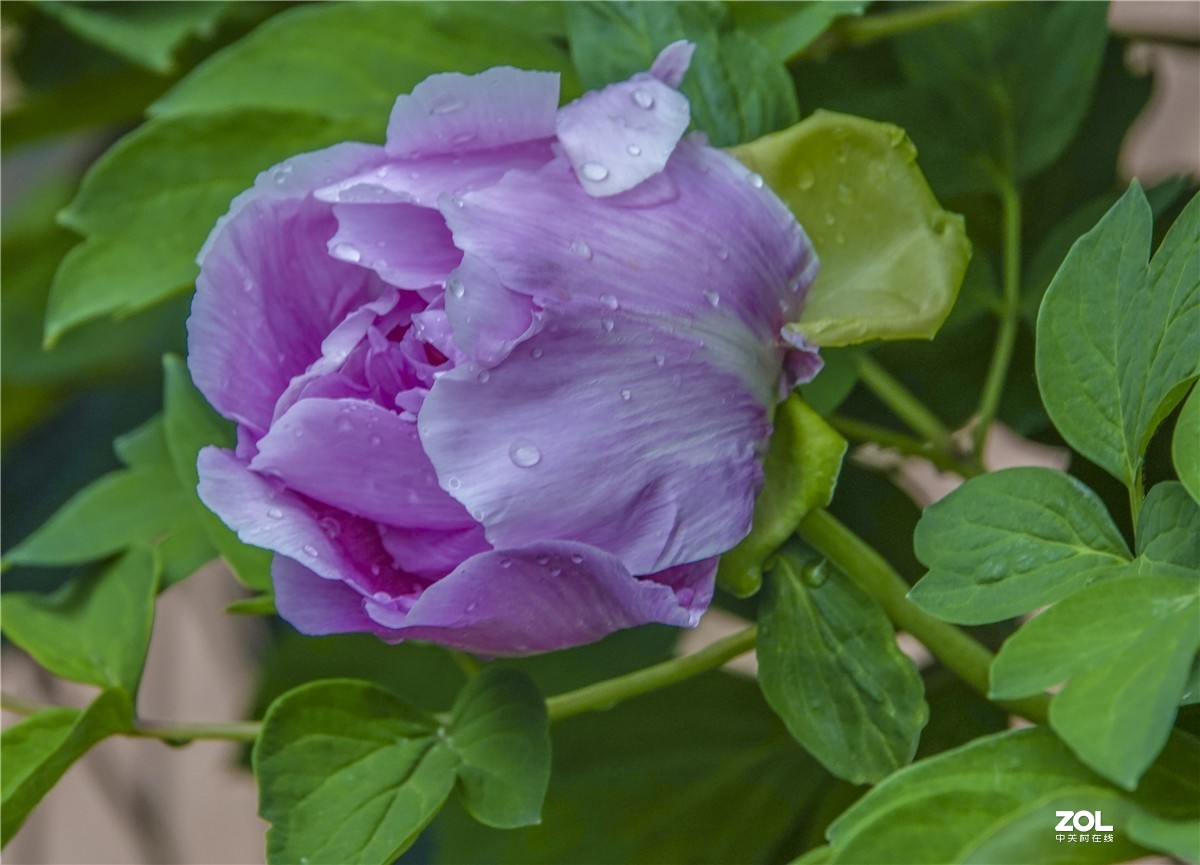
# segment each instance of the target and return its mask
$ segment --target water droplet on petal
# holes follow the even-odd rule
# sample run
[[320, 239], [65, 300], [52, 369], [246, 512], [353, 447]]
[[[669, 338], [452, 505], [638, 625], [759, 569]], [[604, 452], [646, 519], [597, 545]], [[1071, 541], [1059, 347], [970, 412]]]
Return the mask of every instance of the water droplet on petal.
[[626, 150], [629, 155], [636, 157], [641, 155], [642, 151], [638, 145], [634, 144], [631, 144], [627, 146]]
[[461, 487], [461, 483], [460, 479], [456, 478], [450, 478], [447, 482], [447, 486], [451, 489], [457, 489]]
[[464, 106], [464, 102], [460, 99], [454, 96], [446, 95], [436, 100], [429, 108], [429, 113], [441, 115], [453, 113], [461, 110]]
[[752, 172], [747, 175], [746, 179], [750, 184], [752, 186], [757, 189], [761, 189], [764, 185], [764, 181], [761, 175], [754, 172]]
[[341, 531], [341, 525], [337, 520], [331, 517], [324, 517], [319, 520], [319, 524], [323, 531], [331, 538], [337, 537]]
[[447, 288], [452, 296], [456, 298], [462, 298], [465, 293], [465, 286], [461, 279], [456, 276], [452, 276], [447, 282]]
[[303, 552], [308, 556], [314, 558], [319, 557], [319, 552], [312, 544], [307, 544], [302, 547]]
[[381, 604], [387, 604], [392, 601], [392, 597], [386, 592], [380, 591], [374, 593], [372, 597], [377, 602]]
[[372, 563], [370, 566], [370, 570], [373, 576], [379, 576], [382, 571], [382, 567], [377, 563]]
[[607, 332], [612, 332], [615, 326], [615, 322], [609, 318], [603, 318], [601, 321], [602, 328]]
[[291, 166], [287, 165], [280, 165], [271, 170], [271, 178], [277, 185], [281, 185], [285, 184], [292, 170]]
[[247, 277], [243, 282], [242, 288], [246, 292], [252, 292], [256, 288], [256, 284], [253, 279]]
[[720, 296], [718, 292], [710, 290], [705, 290], [703, 294], [709, 305], [715, 308], [720, 304]]
[[372, 446], [379, 446], [382, 442], [382, 438], [378, 435], [371, 435], [369, 441]]
[[473, 601], [466, 606], [464, 612], [469, 613], [473, 612], [478, 606], [478, 603]]
[[628, 389], [622, 389], [620, 392], [621, 399], [624, 401], [630, 401], [632, 397], [632, 392]]
[[580, 554], [576, 553], [570, 556], [572, 562], [576, 564], [582, 564], [585, 558]]
[[529, 468], [538, 464], [542, 457], [540, 450], [530, 441], [526, 439], [516, 439], [509, 448], [509, 456], [514, 465], [520, 468]]
[[632, 99], [637, 106], [643, 109], [651, 109], [654, 105], [654, 99], [652, 95], [645, 90], [638, 88], [633, 91], [631, 95]]
[[600, 302], [606, 307], [611, 310], [617, 310], [619, 307], [619, 303], [616, 297], [611, 294], [604, 294], [599, 297]]
[[716, 254], [719, 259], [723, 261], [728, 259], [730, 254], [729, 249], [722, 245], [719, 245], [716, 250]]
[[332, 253], [335, 258], [351, 263], [357, 263], [361, 260], [361, 255], [358, 249], [350, 244], [344, 243], [340, 243], [333, 246]]
[[490, 379], [491, 375], [489, 371], [485, 369], [480, 371], [476, 376], [477, 380], [480, 384], [486, 384]]
[[543, 349], [539, 348], [533, 348], [530, 352], [530, 356], [534, 359], [538, 359], [542, 357], [544, 353]]
[[499, 563], [500, 567], [506, 569], [512, 566], [512, 562], [511, 558], [506, 558], [501, 559]]
[[335, 429], [339, 432], [345, 433], [353, 431], [354, 425], [349, 417], [341, 416], [335, 422]]
[[593, 182], [600, 182], [608, 178], [609, 172], [605, 166], [596, 162], [586, 162], [581, 166], [580, 173], [584, 179]]
[[473, 140], [476, 136], [474, 132], [462, 132], [455, 135], [451, 138], [451, 143], [457, 145], [465, 144]]
[[593, 255], [592, 251], [588, 244], [581, 240], [573, 240], [570, 245], [571, 251], [585, 260], [591, 260]]
[[272, 519], [282, 519], [284, 515], [282, 510], [276, 507], [272, 507], [267, 510], [267, 516]]
[[665, 354], [661, 353], [654, 354], [654, 361], [655, 365], [661, 367], [665, 365], [666, 359]]

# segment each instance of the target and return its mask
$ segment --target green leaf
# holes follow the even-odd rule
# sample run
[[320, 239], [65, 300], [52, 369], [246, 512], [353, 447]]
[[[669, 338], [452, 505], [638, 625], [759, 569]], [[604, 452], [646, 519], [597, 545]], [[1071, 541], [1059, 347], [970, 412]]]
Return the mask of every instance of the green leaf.
[[760, 633], [757, 646], [760, 683], [768, 704], [779, 714], [794, 737], [833, 774], [857, 784], [878, 782], [911, 761], [928, 715], [921, 678], [911, 660], [898, 649], [893, 626], [872, 598], [828, 562], [811, 560], [801, 551], [785, 551], [775, 560], [759, 615]]
[[578, 2], [566, 5], [572, 59], [584, 85], [591, 90], [648, 70], [659, 52], [670, 43], [686, 38], [697, 45], [693, 61], [680, 89], [689, 98], [693, 124], [706, 133], [715, 146], [727, 146], [750, 140], [795, 123], [799, 116], [794, 86], [783, 64], [756, 40], [740, 31], [729, 29], [729, 17], [723, 5], [715, 3]]
[[[200, 501], [195, 492], [198, 484], [197, 455], [202, 447], [209, 445], [233, 448], [234, 436], [229, 424], [213, 411], [192, 383], [184, 361], [176, 356], [168, 355], [163, 358], [165, 379], [164, 402], [164, 426], [166, 442], [175, 471], [196, 516], [208, 537], [241, 583], [252, 589], [269, 590], [271, 585], [270, 568], [272, 553], [242, 543], [228, 527]], [[275, 611], [269, 596], [266, 601], [272, 605], [268, 613]]]
[[475, 73], [496, 65], [569, 72], [568, 57], [550, 32], [529, 32], [522, 26], [531, 13], [545, 21], [560, 13], [550, 4], [522, 4], [520, 15], [489, 3], [464, 2], [451, 5], [424, 2], [399, 4], [377, 3], [318, 4], [290, 9], [271, 19], [248, 36], [213, 56], [150, 108], [151, 116], [222, 112], [234, 110], [297, 112], [357, 122], [372, 121], [372, 128], [382, 133], [395, 100], [433, 72]]
[[1188, 382], [1200, 373], [1200, 195], [1191, 200], [1147, 265], [1152, 227], [1150, 206], [1136, 181], [1096, 226], [1076, 242], [1047, 291], [1038, 318], [1037, 378], [1049, 416], [1071, 446], [1131, 487], [1137, 483], [1146, 446], [1158, 425], [1182, 398]]
[[458, 772], [463, 803], [468, 811], [482, 823], [499, 829], [539, 824], [542, 806], [550, 776], [550, 737], [545, 703], [528, 677], [517, 670], [488, 668], [473, 677], [456, 701], [452, 715], [450, 741], [462, 760]]
[[363, 135], [361, 125], [338, 123], [307, 115], [256, 111], [197, 117], [167, 118], [149, 122], [120, 140], [91, 167], [73, 203], [60, 215], [64, 224], [86, 238], [65, 257], [52, 284], [46, 319], [46, 341], [52, 345], [72, 327], [105, 315], [128, 315], [190, 288], [198, 271], [194, 260], [205, 238], [236, 195], [250, 186], [257, 172], [291, 155]]
[[1018, 183], [1028, 179], [1055, 160], [1073, 139], [1090, 105], [1108, 36], [1104, 4], [1042, 4], [1031, 7], [994, 7], [938, 25], [917, 29], [894, 40], [897, 56], [911, 88], [932, 98], [928, 116], [941, 134], [960, 150], [972, 154], [978, 178], [987, 178], [987, 163], [1011, 174]]
[[1186, 401], [1177, 421], [1172, 444], [1172, 452], [1173, 462], [1180, 481], [1195, 501], [1200, 502], [1200, 389], [1194, 389], [1191, 395]]
[[1193, 660], [1200, 645], [1200, 601], [1195, 580], [1150, 573], [1095, 585], [1069, 596], [1025, 625], [1004, 644], [992, 667], [990, 696], [999, 699], [1028, 695], [1068, 680], [1068, 684], [1052, 699], [1050, 724], [1085, 763], [1123, 786], [1132, 788], [1166, 742]]
[[459, 758], [435, 719], [375, 685], [351, 680], [328, 680], [298, 687], [277, 700], [267, 713], [253, 753], [254, 772], [259, 786], [259, 814], [272, 824], [267, 834], [267, 858], [269, 863], [323, 862], [387, 864], [407, 848], [437, 813], [453, 788]]
[[796, 330], [812, 343], [823, 346], [841, 346], [877, 339], [929, 339], [935, 334], [953, 307], [971, 255], [962, 217], [942, 210], [917, 166], [915, 149], [900, 127], [819, 110], [795, 126], [738, 148], [733, 152], [746, 165], [761, 174], [805, 228], [822, 262]]
[[136, 694], [146, 656], [154, 614], [154, 602], [160, 569], [152, 552], [134, 547], [106, 568], [74, 580], [52, 594], [6, 592], [1, 612], [3, 633], [50, 672], [64, 678], [105, 687], [119, 688], [131, 695]]
[[[994, 734], [900, 770], [871, 790], [829, 827], [829, 838], [835, 851], [831, 862], [911, 863], [989, 861], [1062, 861], [1062, 853], [1053, 833], [1055, 803], [1070, 809], [1093, 809], [1092, 800], [1110, 802], [1111, 788], [1074, 758], [1065, 745], [1043, 727]], [[1124, 811], [1112, 814], [1117, 843], [1096, 845], [1098, 858], [1079, 861], [1120, 861], [1139, 851], [1124, 843]], [[1037, 851], [1031, 858], [989, 858], [982, 854], [999, 840], [1009, 850]], [[1021, 819], [1039, 812], [1040, 819]]]
[[153, 3], [141, 2], [108, 2], [99, 4], [68, 2], [44, 2], [37, 5], [39, 10], [57, 19], [76, 35], [134, 63], [159, 73], [170, 73], [174, 68], [174, 57], [177, 50], [193, 36], [206, 37], [212, 35], [218, 22], [231, 5], [224, 2]]
[[860, 16], [869, 4], [863, 0], [822, 0], [806, 2], [781, 3], [777, 2], [738, 2], [729, 4], [729, 9], [736, 26], [759, 41], [775, 61], [786, 62], [804, 51], [840, 17]]
[[972, 479], [925, 510], [914, 537], [916, 555], [930, 570], [909, 593], [912, 601], [944, 620], [961, 624], [978, 624], [1011, 618], [1058, 599], [1097, 580], [1123, 575], [1131, 557], [1124, 541], [1100, 499], [1078, 480], [1059, 472], [1041, 468], [1015, 468], [989, 473]]
[[797, 395], [793, 395], [776, 410], [770, 448], [764, 462], [765, 484], [757, 500], [750, 534], [721, 558], [718, 579], [722, 587], [741, 597], [755, 593], [761, 587], [763, 562], [792, 535], [802, 519], [813, 509], [830, 504], [847, 445], [844, 439], [835, 431]]
[[0, 844], [6, 845], [20, 828], [27, 816], [72, 764], [93, 745], [112, 734], [129, 728], [132, 722], [132, 708], [128, 694], [115, 690], [105, 690], [87, 709], [57, 708], [44, 710], [4, 730], [0, 740], [0, 760], [4, 767], [0, 792], [0, 811], [3, 815]]
[[1184, 861], [1193, 863], [1200, 862], [1200, 819], [1180, 820], [1170, 820], [1151, 813], [1140, 813], [1132, 816], [1128, 827], [1130, 835], [1139, 843], [1151, 849], [1166, 853]]
[[1178, 482], [1169, 481], [1155, 485], [1146, 497], [1139, 515], [1137, 530], [1137, 553], [1145, 560], [1155, 563], [1158, 572], [1167, 572], [1174, 568], [1182, 568], [1185, 575], [1200, 576], [1200, 506]]

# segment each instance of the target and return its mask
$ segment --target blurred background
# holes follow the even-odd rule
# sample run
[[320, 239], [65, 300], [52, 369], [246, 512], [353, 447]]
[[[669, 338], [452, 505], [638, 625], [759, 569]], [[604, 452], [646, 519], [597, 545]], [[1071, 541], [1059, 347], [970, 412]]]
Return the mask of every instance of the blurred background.
[[[145, 107], [199, 62], [291, 5], [284, 3], [235, 3], [210, 22], [194, 25], [173, 55], [131, 62], [120, 46], [79, 39], [55, 6], [7, 2], [2, 8], [2, 214], [3, 224], [0, 380], [3, 489], [0, 525], [5, 550], [21, 540], [86, 483], [118, 466], [109, 442], [160, 410], [162, 381], [159, 357], [168, 350], [182, 354], [186, 295], [119, 321], [104, 320], [73, 331], [51, 352], [41, 350], [42, 322], [53, 270], [77, 236], [47, 219], [70, 200], [87, 166], [140, 117]], [[263, 823], [255, 816], [256, 794], [239, 746], [204, 741], [174, 751], [157, 742], [116, 738], [103, 742], [70, 770], [4, 852], [10, 863], [250, 863], [263, 861]], [[378, 643], [337, 641], [302, 647], [281, 624], [223, 612], [228, 604], [247, 595], [218, 561], [161, 597], [140, 700], [141, 715], [154, 720], [220, 721], [244, 718], [296, 680], [346, 670], [345, 652], [360, 658], [378, 655]], [[1129, 40], [1121, 49], [1129, 73], [1153, 85], [1121, 149], [1119, 175], [1150, 185], [1176, 174], [1200, 177], [1200, 2], [1118, 2], [1110, 7], [1110, 29]], [[0, 665], [4, 691], [55, 703], [84, 705], [88, 689], [49, 678], [17, 650], [5, 644]], [[902, 475], [913, 499], [923, 504], [948, 490], [948, 480], [920, 461], [886, 466]], [[1011, 435], [996, 437], [993, 465], [1058, 461], [1058, 455]], [[4, 575], [4, 590], [55, 585], [70, 576], [70, 569], [32, 571], [15, 568]], [[690, 651], [727, 631], [729, 615], [716, 614], [683, 644]], [[419, 862], [429, 851], [419, 844], [406, 858]], [[1103, 80], [1095, 103], [1102, 112], [1107, 98]]]

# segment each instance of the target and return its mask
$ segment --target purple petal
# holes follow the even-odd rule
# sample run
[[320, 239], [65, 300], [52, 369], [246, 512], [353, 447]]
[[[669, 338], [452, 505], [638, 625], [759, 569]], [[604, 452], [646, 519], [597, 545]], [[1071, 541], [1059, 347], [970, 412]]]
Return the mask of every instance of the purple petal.
[[778, 361], [773, 376], [760, 372], [769, 382], [770, 394], [756, 394], [741, 375], [723, 368], [716, 353], [701, 347], [699, 339], [673, 334], [662, 320], [603, 309], [581, 317], [558, 317], [484, 377], [462, 367], [437, 379], [417, 419], [422, 441], [444, 485], [485, 526], [492, 546], [517, 548], [548, 539], [585, 542], [617, 556], [635, 575], [655, 572], [676, 564], [714, 556], [733, 546], [747, 532], [761, 475], [757, 451], [768, 436], [767, 405], [773, 403]]
[[793, 387], [811, 382], [824, 367], [824, 361], [820, 356], [818, 348], [807, 342], [799, 332], [791, 327], [785, 326], [781, 331], [782, 340], [790, 347], [785, 356], [785, 368], [787, 375], [789, 392]]
[[477, 256], [465, 256], [461, 265], [448, 279], [445, 301], [448, 320], [453, 329], [455, 343], [467, 357], [482, 365], [491, 366], [506, 357], [516, 345], [536, 332], [541, 327], [541, 320], [533, 300], [527, 295], [508, 290], [499, 280], [494, 271]]
[[397, 99], [389, 121], [386, 147], [388, 155], [409, 158], [425, 155], [486, 149], [552, 136], [554, 132], [554, 116], [558, 105], [559, 77], [557, 73], [525, 71], [507, 67], [497, 67], [475, 75], [449, 73], [430, 76], [415, 87], [410, 95], [402, 95]]
[[432, 466], [419, 441], [415, 425], [400, 418], [396, 413], [365, 400], [307, 398], [296, 403], [273, 424], [270, 430], [258, 443], [258, 453], [249, 466], [252, 470], [279, 477], [288, 488], [352, 514], [392, 525], [435, 528], [464, 527], [473, 523], [463, 507], [440, 488]]
[[474, 524], [468, 528], [444, 530], [420, 529], [404, 529], [387, 526], [380, 526], [382, 543], [397, 567], [406, 572], [429, 578], [440, 578], [449, 573], [465, 560], [478, 553], [490, 550], [481, 526]]
[[333, 257], [374, 270], [384, 281], [401, 288], [414, 289], [443, 284], [447, 276], [460, 262], [463, 254], [456, 248], [443, 218], [437, 211], [408, 204], [338, 204], [332, 208], [338, 224], [337, 233], [328, 241], [328, 249]]
[[596, 640], [614, 631], [655, 621], [683, 627], [695, 625], [700, 615], [692, 606], [706, 583], [710, 588], [716, 560], [695, 565], [691, 579], [680, 591], [693, 593], [684, 604], [671, 586], [652, 579], [635, 579], [617, 558], [584, 544], [544, 542], [523, 549], [492, 551], [474, 556], [446, 577], [426, 589], [404, 618], [402, 635], [490, 655], [524, 655], [564, 648]]
[[363, 595], [347, 584], [335, 579], [326, 579], [296, 561], [277, 554], [273, 559], [272, 572], [276, 608], [280, 616], [301, 633], [312, 636], [360, 632], [372, 632], [381, 638], [396, 642], [397, 636], [395, 632], [376, 623], [365, 612]]
[[188, 324], [189, 366], [196, 385], [220, 413], [252, 428], [258, 435], [265, 431], [276, 401], [292, 378], [319, 356], [322, 339], [352, 309], [372, 299], [383, 288], [372, 272], [329, 258], [325, 246], [337, 228], [329, 206], [311, 198], [310, 190], [340, 174], [354, 173], [381, 160], [381, 149], [364, 145], [343, 145], [294, 158], [262, 174], [253, 188], [235, 199], [229, 214], [219, 221], [199, 256], [201, 270]]
[[666, 46], [659, 54], [649, 70], [650, 74], [669, 86], [675, 88], [679, 87], [685, 74], [688, 69], [696, 47], [694, 43], [684, 40], [680, 40]]
[[590, 195], [598, 197], [611, 196], [632, 188], [663, 169], [690, 121], [689, 102], [681, 93], [649, 74], [641, 74], [631, 79], [588, 93], [561, 109], [558, 115], [557, 136], [583, 189]]

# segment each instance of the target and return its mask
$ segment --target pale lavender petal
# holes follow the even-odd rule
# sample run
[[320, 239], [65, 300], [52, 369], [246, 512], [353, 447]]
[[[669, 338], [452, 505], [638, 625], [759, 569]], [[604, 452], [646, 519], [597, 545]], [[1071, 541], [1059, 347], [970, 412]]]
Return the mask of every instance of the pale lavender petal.
[[355, 515], [393, 525], [436, 528], [463, 527], [474, 523], [461, 505], [440, 489], [432, 465], [422, 449], [415, 425], [401, 419], [395, 412], [368, 401], [309, 398], [299, 401], [273, 424], [270, 430], [258, 443], [258, 453], [250, 465], [251, 470], [280, 478], [288, 488]]
[[634, 578], [617, 558], [584, 544], [544, 542], [521, 549], [493, 551], [476, 555], [459, 566], [454, 572], [426, 589], [405, 616], [402, 636], [428, 640], [488, 655], [526, 655], [592, 642], [616, 630], [654, 622], [686, 627], [696, 624], [698, 614], [680, 601], [673, 588], [655, 580]]
[[669, 321], [598, 307], [594, 315], [549, 317], [545, 328], [483, 377], [462, 367], [437, 379], [417, 419], [422, 441], [444, 486], [484, 525], [494, 546], [516, 548], [547, 539], [580, 541], [613, 553], [635, 574], [653, 573], [673, 565], [717, 555], [733, 546], [748, 530], [761, 474], [758, 454], [768, 435], [767, 406], [773, 403], [778, 367], [757, 372], [769, 382], [770, 393], [755, 393], [741, 374], [722, 367], [721, 359], [692, 335], [673, 333]]
[[507, 67], [496, 67], [475, 75], [448, 73], [430, 76], [415, 87], [412, 92], [397, 99], [388, 124], [386, 149], [389, 155], [407, 158], [457, 151], [461, 152], [499, 147], [510, 144], [552, 136], [559, 91], [558, 73], [526, 71]]
[[349, 311], [375, 297], [383, 286], [372, 272], [329, 258], [325, 244], [337, 229], [330, 207], [310, 197], [313, 187], [378, 162], [381, 149], [362, 145], [342, 145], [320, 152], [297, 157], [261, 174], [254, 188], [238, 197], [209, 237], [199, 258], [201, 268], [188, 325], [189, 367], [196, 385], [220, 413], [252, 428], [257, 435], [266, 431], [276, 400], [292, 378], [319, 357], [321, 341]]
[[408, 204], [338, 204], [332, 208], [338, 224], [337, 233], [328, 241], [328, 249], [333, 257], [374, 270], [384, 281], [401, 288], [416, 289], [444, 283], [447, 276], [460, 262], [463, 254], [456, 247], [441, 215], [435, 210]]
[[670, 44], [661, 51], [652, 65], [650, 71], [651, 75], [673, 88], [678, 88], [682, 82], [684, 76], [688, 69], [695, 50], [695, 44], [684, 40], [680, 40]]
[[557, 123], [557, 135], [581, 185], [589, 195], [599, 197], [611, 196], [632, 188], [663, 169], [690, 121], [689, 102], [681, 93], [649, 74], [641, 74], [631, 79], [586, 94], [560, 110]]
[[468, 528], [443, 530], [397, 528], [384, 525], [380, 527], [381, 539], [384, 547], [393, 558], [396, 567], [407, 572], [430, 578], [442, 577], [450, 572], [462, 562], [474, 555], [492, 549], [485, 537], [481, 526], [474, 524]]
[[477, 256], [465, 256], [461, 265], [448, 279], [445, 302], [448, 321], [453, 330], [455, 343], [465, 356], [479, 364], [490, 366], [505, 358], [516, 345], [536, 332], [542, 326], [537, 304], [530, 296], [508, 290], [500, 281], [493, 270]]
[[794, 328], [785, 326], [781, 331], [782, 340], [791, 348], [786, 352], [784, 362], [787, 375], [788, 390], [795, 386], [805, 384], [813, 380], [825, 365], [817, 347], [811, 344]]

